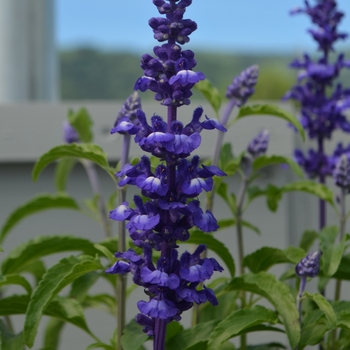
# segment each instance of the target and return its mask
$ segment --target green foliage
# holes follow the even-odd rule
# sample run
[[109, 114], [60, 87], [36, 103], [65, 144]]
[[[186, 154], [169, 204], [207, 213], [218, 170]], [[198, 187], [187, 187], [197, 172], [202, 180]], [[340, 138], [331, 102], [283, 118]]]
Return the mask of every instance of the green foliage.
[[62, 192], [66, 191], [66, 187], [68, 179], [69, 176], [71, 171], [77, 162], [76, 158], [71, 158], [67, 157], [58, 160], [55, 171], [55, 184], [57, 191]]
[[291, 247], [283, 250], [276, 248], [268, 247], [264, 247], [251, 254], [245, 256], [244, 261], [244, 266], [248, 267], [252, 273], [257, 273], [261, 271], [266, 271], [270, 268], [276, 264], [284, 263], [288, 263], [297, 264], [306, 255], [304, 250], [299, 248]]
[[3, 350], [25, 350], [25, 348], [23, 340], [23, 334], [22, 332], [18, 334], [14, 334], [7, 330], [7, 329], [2, 320], [0, 320], [0, 349]]
[[282, 320], [291, 346], [293, 348], [298, 344], [300, 337], [300, 327], [298, 321], [298, 312], [295, 305], [295, 301], [288, 287], [283, 283], [277, 280], [274, 275], [269, 274], [265, 272], [260, 272], [256, 274], [249, 274], [233, 279], [226, 289], [231, 290], [245, 290], [262, 296], [268, 300], [276, 309]]
[[221, 97], [217, 88], [214, 87], [208, 79], [204, 79], [206, 80], [199, 81], [195, 86], [196, 89], [201, 92], [208, 102], [209, 102], [213, 109], [217, 117], [218, 117], [219, 112], [221, 104]]
[[1, 229], [0, 238], [1, 243], [5, 238], [12, 228], [25, 218], [35, 213], [51, 209], [71, 209], [78, 210], [79, 208], [77, 204], [74, 199], [70, 197], [65, 194], [58, 194], [54, 195], [46, 194], [42, 194], [35, 197], [24, 204], [15, 209], [8, 217], [5, 221]]
[[71, 110], [68, 111], [68, 120], [69, 122], [74, 128], [77, 132], [79, 136], [79, 140], [82, 142], [87, 143], [92, 142], [93, 138], [92, 130], [91, 130], [93, 123], [91, 118], [88, 112], [85, 108], [81, 108], [76, 112], [75, 112]]
[[149, 337], [144, 333], [142, 331], [142, 326], [138, 325], [135, 320], [132, 320], [126, 325], [122, 339], [122, 342], [123, 350], [132, 350], [139, 349]]
[[[38, 327], [42, 316], [50, 301], [66, 286], [81, 276], [89, 272], [101, 269], [103, 268], [98, 258], [93, 258], [89, 256], [82, 256], [77, 258], [73, 256], [64, 259], [49, 269], [37, 287], [34, 291], [27, 309], [24, 329], [25, 341], [26, 345], [31, 348], [33, 346]], [[80, 317], [79, 303], [75, 301], [75, 307], [71, 306], [66, 310], [75, 317]], [[56, 313], [64, 312], [67, 301], [63, 304], [61, 299], [60, 302], [61, 302], [55, 310]], [[80, 327], [91, 335], [92, 335], [91, 331], [87, 327], [87, 326], [80, 322]]]
[[253, 163], [253, 170], [256, 171], [264, 167], [272, 165], [276, 165], [285, 164], [289, 166], [297, 176], [302, 177], [303, 177], [303, 171], [297, 163], [292, 160], [288, 157], [282, 156], [273, 155], [273, 156], [262, 155], [254, 160]]
[[36, 181], [43, 170], [51, 163], [59, 159], [66, 157], [73, 157], [85, 159], [89, 160], [103, 168], [114, 179], [114, 171], [108, 167], [107, 154], [98, 145], [92, 144], [70, 144], [57, 146], [42, 155], [37, 161], [34, 166], [32, 174], [33, 180]]
[[241, 107], [237, 116], [234, 122], [235, 122], [244, 117], [251, 116], [259, 116], [268, 115], [280, 118], [286, 121], [294, 126], [298, 131], [303, 139], [305, 141], [305, 133], [303, 128], [298, 119], [294, 115], [287, 111], [286, 111], [275, 105], [264, 104], [262, 105], [250, 105]]
[[229, 339], [242, 333], [246, 329], [266, 322], [272, 324], [276, 324], [278, 321], [277, 315], [273, 311], [257, 305], [251, 309], [244, 309], [233, 312], [233, 313], [219, 323], [211, 334], [208, 343], [207, 350], [213, 350], [217, 349], [217, 346], [221, 344], [225, 341]]
[[319, 236], [321, 244], [321, 249], [323, 253], [322, 260], [322, 270], [324, 275], [328, 277], [333, 276], [338, 269], [345, 249], [345, 243], [349, 236], [345, 235], [339, 244], [336, 244], [335, 241], [338, 235], [339, 231], [338, 226], [329, 226], [331, 227], [326, 227], [321, 231]]

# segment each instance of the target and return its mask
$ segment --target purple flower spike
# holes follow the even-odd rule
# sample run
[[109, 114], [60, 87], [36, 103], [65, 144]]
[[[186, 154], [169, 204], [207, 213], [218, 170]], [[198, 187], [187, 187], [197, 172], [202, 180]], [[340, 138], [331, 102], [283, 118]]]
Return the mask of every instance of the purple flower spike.
[[247, 101], [251, 95], [255, 92], [255, 85], [256, 85], [259, 72], [259, 66], [253, 65], [240, 73], [238, 76], [234, 78], [232, 84], [227, 87], [226, 98], [235, 100], [235, 104], [239, 107], [243, 106]]
[[269, 131], [265, 129], [266, 130], [261, 131], [249, 144], [247, 149], [250, 154], [255, 158], [261, 156], [265, 154], [268, 146], [269, 138]]
[[64, 121], [63, 124], [63, 138], [65, 142], [69, 144], [73, 143], [78, 142], [80, 141], [79, 136], [77, 132], [71, 125], [68, 121]]
[[349, 189], [350, 185], [350, 164], [349, 159], [347, 154], [343, 154], [339, 159], [337, 163], [336, 164], [333, 174], [334, 180], [336, 185], [344, 189]]
[[320, 268], [320, 261], [322, 253], [321, 251], [317, 251], [309, 254], [304, 258], [296, 265], [295, 269], [297, 276], [302, 277], [308, 277], [312, 278], [316, 276], [319, 272]]

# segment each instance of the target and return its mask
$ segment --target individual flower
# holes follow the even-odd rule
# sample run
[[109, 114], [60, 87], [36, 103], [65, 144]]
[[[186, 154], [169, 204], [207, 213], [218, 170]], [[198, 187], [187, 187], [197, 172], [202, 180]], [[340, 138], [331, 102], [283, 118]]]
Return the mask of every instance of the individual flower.
[[63, 124], [63, 139], [66, 143], [70, 144], [73, 143], [80, 142], [79, 136], [77, 132], [73, 126], [67, 121], [64, 121]]
[[333, 172], [333, 176], [335, 184], [339, 187], [349, 190], [350, 186], [350, 164], [349, 159], [347, 154], [343, 154], [341, 157], [340, 156]]

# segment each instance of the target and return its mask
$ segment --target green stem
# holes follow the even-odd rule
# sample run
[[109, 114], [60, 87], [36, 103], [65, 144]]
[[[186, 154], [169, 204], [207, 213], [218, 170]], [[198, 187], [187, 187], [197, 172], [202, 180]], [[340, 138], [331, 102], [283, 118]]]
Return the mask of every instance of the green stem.
[[[248, 180], [244, 174], [243, 176], [240, 188], [237, 202], [236, 217], [237, 242], [238, 246], [239, 264], [239, 268], [240, 276], [244, 275], [244, 267], [243, 263], [244, 257], [244, 246], [243, 237], [242, 216], [243, 212], [242, 208], [243, 208], [244, 199], [248, 183]], [[246, 350], [247, 342], [247, 338], [245, 333], [240, 336], [240, 350]], [[245, 308], [246, 304], [246, 294], [244, 290], [242, 290], [241, 297], [241, 309]]]
[[98, 196], [98, 208], [100, 215], [102, 226], [104, 232], [106, 237], [108, 238], [112, 236], [110, 223], [108, 219], [107, 211], [101, 191], [101, 188], [96, 169], [93, 163], [87, 160], [80, 160], [85, 169], [92, 189], [94, 195]]

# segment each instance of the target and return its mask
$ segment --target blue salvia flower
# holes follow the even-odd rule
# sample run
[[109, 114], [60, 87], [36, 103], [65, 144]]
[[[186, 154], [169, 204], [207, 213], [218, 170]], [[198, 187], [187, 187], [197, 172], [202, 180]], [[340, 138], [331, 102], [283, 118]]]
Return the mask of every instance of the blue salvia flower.
[[67, 121], [64, 121], [63, 124], [63, 141], [69, 144], [73, 143], [80, 142], [79, 136], [77, 132], [73, 126]]
[[261, 156], [265, 154], [267, 150], [269, 141], [269, 131], [266, 129], [257, 134], [252, 140], [249, 144], [247, 150], [253, 158], [255, 158]]
[[241, 72], [238, 76], [234, 78], [231, 84], [227, 87], [226, 94], [226, 98], [235, 100], [236, 106], [240, 107], [246, 103], [249, 98], [255, 91], [255, 86], [257, 82], [259, 71], [259, 67], [256, 65], [254, 65]]
[[[137, 305], [140, 312], [135, 318], [138, 323], [144, 327], [143, 331], [154, 338], [154, 350], [164, 350], [166, 325], [173, 320], [180, 321], [182, 312], [191, 308], [194, 303], [200, 304], [208, 301], [216, 306], [217, 300], [212, 290], [201, 284], [212, 277], [212, 273], [224, 270], [214, 258], [201, 258], [201, 254], [207, 249], [202, 243], [193, 253], [185, 252], [179, 258], [177, 248], [177, 241], [187, 241], [190, 236], [189, 230], [195, 226], [205, 232], [218, 230], [217, 220], [209, 210], [205, 212], [201, 209], [198, 197], [203, 191], [212, 191], [214, 176], [227, 176], [218, 167], [202, 165], [198, 156], [194, 155], [187, 159], [201, 144], [201, 131], [207, 130], [227, 131], [218, 121], [207, 117], [202, 119], [203, 111], [201, 107], [196, 108], [190, 122], [186, 125], [177, 120], [177, 108], [190, 103], [191, 90], [198, 81], [204, 79], [204, 74], [192, 70], [196, 64], [193, 51], [183, 50], [180, 45], [189, 42], [189, 36], [197, 27], [195, 22], [183, 18], [186, 8], [191, 4], [192, 0], [152, 0], [158, 11], [166, 18], [152, 18], [149, 23], [157, 40], [165, 43], [154, 48], [155, 57], [148, 54], [142, 55], [141, 64], [144, 74], [135, 84], [135, 89], [142, 91], [150, 90], [155, 92], [155, 98], [168, 108], [167, 119], [155, 114], [148, 121], [144, 112], [139, 108], [132, 109], [133, 119], [121, 112], [112, 131], [132, 135], [142, 150], [160, 159], [159, 164], [153, 169], [150, 159], [144, 155], [136, 165], [126, 164], [116, 175], [120, 180], [118, 186], [133, 185], [138, 187], [145, 199], [138, 195], [134, 196], [132, 206], [127, 200], [110, 212], [110, 219], [127, 222], [126, 227], [134, 244], [143, 250], [141, 255], [132, 250], [116, 253], [117, 262], [105, 272], [107, 273], [132, 274], [134, 283], [143, 287], [147, 296], [147, 300], [140, 300]], [[160, 257], [154, 263], [153, 250], [160, 251]]]
[[322, 253], [321, 251], [317, 251], [309, 254], [305, 257], [296, 265], [295, 269], [297, 276], [302, 277], [308, 277], [312, 278], [316, 276], [319, 272], [320, 268], [320, 261]]
[[350, 163], [347, 154], [343, 154], [340, 158], [339, 156], [338, 162], [336, 164], [333, 174], [334, 181], [337, 186], [341, 188], [349, 190], [350, 186]]
[[323, 183], [325, 176], [332, 174], [332, 165], [327, 163], [329, 157], [325, 156], [324, 147], [324, 140], [331, 138], [332, 134], [337, 128], [350, 133], [350, 125], [343, 112], [350, 107], [350, 89], [345, 89], [337, 80], [343, 68], [350, 68], [350, 61], [345, 60], [343, 53], [338, 55], [333, 63], [330, 59], [330, 54], [334, 49], [334, 44], [338, 41], [346, 38], [347, 34], [338, 31], [338, 26], [344, 14], [337, 10], [336, 0], [317, 0], [312, 7], [309, 1], [305, 1], [305, 8], [296, 8], [291, 14], [304, 13], [309, 16], [314, 26], [309, 32], [318, 45], [318, 49], [321, 53], [321, 58], [313, 59], [306, 53], [302, 59], [296, 59], [291, 63], [291, 67], [299, 70], [298, 83], [285, 95], [285, 99], [292, 99], [300, 102], [301, 114], [301, 123], [307, 131], [310, 138], [317, 140], [318, 150], [310, 150], [309, 156], [304, 156], [300, 150], [296, 150], [296, 159], [310, 177], [318, 176]]

